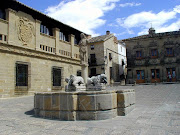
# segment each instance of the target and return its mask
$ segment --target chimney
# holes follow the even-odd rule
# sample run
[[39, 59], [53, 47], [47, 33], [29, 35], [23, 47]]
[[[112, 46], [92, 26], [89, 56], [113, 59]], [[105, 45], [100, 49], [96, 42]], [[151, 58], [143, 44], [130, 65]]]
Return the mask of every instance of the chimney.
[[110, 35], [110, 31], [106, 31], [106, 35]]

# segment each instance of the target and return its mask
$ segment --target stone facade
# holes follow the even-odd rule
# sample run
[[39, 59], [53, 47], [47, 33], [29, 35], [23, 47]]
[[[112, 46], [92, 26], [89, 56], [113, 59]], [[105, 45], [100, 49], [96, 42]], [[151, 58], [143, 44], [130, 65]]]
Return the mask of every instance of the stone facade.
[[127, 58], [128, 68], [127, 83], [134, 83], [135, 80], [138, 83], [144, 83], [165, 82], [171, 82], [180, 81], [180, 53], [179, 55], [180, 49], [180, 31], [176, 31], [161, 33], [155, 33], [155, 30], [152, 28], [149, 29], [149, 34], [147, 35], [140, 36], [122, 40], [126, 43], [127, 53]]
[[107, 76], [108, 84], [110, 84], [114, 82], [119, 81], [120, 75], [119, 77], [119, 72], [118, 49], [118, 42], [116, 37], [108, 31], [107, 31], [106, 35], [91, 38], [88, 45], [89, 69], [89, 77], [101, 74], [106, 74]]
[[[0, 13], [4, 15], [4, 17], [0, 18], [0, 70], [0, 97], [6, 97], [18, 95], [25, 95], [33, 93], [39, 91], [51, 91], [64, 90], [65, 82], [65, 78], [70, 76], [72, 74], [77, 74], [77, 71], [81, 70], [79, 55], [79, 47], [77, 44], [80, 39], [80, 34], [81, 32], [77, 30], [59, 22], [16, 1], [11, 1], [7, 0], [9, 1], [3, 3], [0, 7], [1, 8]], [[57, 72], [62, 75], [57, 76]], [[19, 70], [17, 65], [21, 66]], [[23, 72], [21, 71], [23, 68]]]

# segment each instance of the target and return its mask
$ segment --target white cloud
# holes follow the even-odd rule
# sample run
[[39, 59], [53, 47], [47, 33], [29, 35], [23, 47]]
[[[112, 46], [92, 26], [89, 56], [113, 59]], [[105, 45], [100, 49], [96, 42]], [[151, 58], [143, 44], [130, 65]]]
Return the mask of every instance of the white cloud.
[[129, 7], [140, 6], [141, 4], [142, 3], [137, 3], [131, 2], [133, 3], [129, 3], [119, 4], [120, 7]]
[[[141, 28], [141, 31], [137, 34], [139, 35], [146, 34], [148, 33], [148, 29], [151, 27], [151, 23], [152, 25], [156, 30], [156, 32], [162, 32], [169, 31], [178, 30], [180, 25], [179, 24], [180, 20], [177, 20], [177, 14], [179, 14], [180, 12], [180, 4], [173, 9], [174, 10], [168, 11], [162, 11], [158, 13], [154, 13], [151, 11], [146, 12], [144, 11], [139, 13], [133, 14], [129, 16], [126, 18], [117, 18], [116, 21], [119, 25], [127, 29], [136, 28]], [[173, 19], [174, 23], [169, 24], [170, 20], [171, 22]]]
[[115, 8], [115, 3], [119, 1], [120, 0], [79, 0], [67, 1], [63, 0], [63, 1], [58, 4], [60, 5], [48, 7], [45, 12], [46, 12], [46, 14], [60, 21], [69, 25], [86, 33], [95, 36], [99, 35], [93, 31], [95, 30], [95, 29], [105, 24], [106, 22], [106, 20], [100, 18], [103, 17], [105, 12], [112, 10]]

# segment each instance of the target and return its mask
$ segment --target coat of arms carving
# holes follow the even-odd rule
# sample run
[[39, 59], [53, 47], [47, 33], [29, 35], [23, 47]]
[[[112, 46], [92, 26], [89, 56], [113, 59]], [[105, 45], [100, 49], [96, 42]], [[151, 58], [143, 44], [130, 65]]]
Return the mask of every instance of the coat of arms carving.
[[18, 22], [18, 32], [17, 30], [18, 34], [18, 37], [21, 42], [25, 45], [26, 45], [31, 42], [34, 35], [35, 35], [34, 32], [34, 27], [32, 23], [30, 23], [30, 22], [27, 18], [23, 17], [21, 17]]

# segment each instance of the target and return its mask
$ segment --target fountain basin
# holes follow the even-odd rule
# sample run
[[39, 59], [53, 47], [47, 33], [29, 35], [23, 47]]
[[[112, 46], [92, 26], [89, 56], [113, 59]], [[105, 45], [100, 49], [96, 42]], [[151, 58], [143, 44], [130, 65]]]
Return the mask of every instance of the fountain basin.
[[65, 92], [47, 92], [35, 93], [34, 100], [34, 106], [35, 116], [46, 118], [56, 119], [63, 120], [72, 120], [70, 121], [77, 120], [101, 120], [113, 118], [117, 116], [123, 116], [128, 114], [135, 106], [135, 92], [132, 88], [127, 90], [121, 90], [105, 91], [107, 90], [99, 91], [87, 91]]

